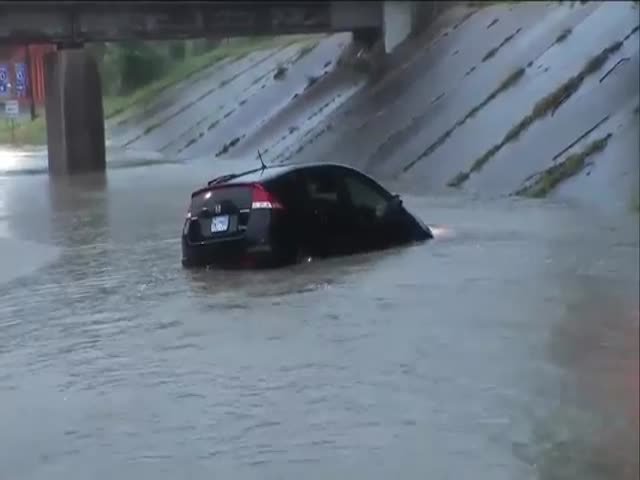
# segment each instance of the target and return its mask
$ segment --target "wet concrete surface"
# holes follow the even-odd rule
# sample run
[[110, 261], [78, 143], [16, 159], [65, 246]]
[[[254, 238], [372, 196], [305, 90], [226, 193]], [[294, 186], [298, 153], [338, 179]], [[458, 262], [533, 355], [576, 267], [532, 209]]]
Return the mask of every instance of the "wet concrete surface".
[[[634, 109], [638, 94], [638, 33], [635, 29], [640, 23], [639, 8], [631, 2], [606, 3], [596, 2], [553, 4], [542, 2], [524, 2], [518, 7], [495, 6], [476, 11], [456, 10], [440, 29], [440, 34], [429, 33], [426, 40], [418, 40], [412, 55], [391, 70], [384, 78], [363, 88], [343, 108], [330, 112], [322, 123], [312, 129], [319, 133], [308, 135], [314, 140], [304, 145], [304, 155], [285, 155], [287, 159], [321, 160], [330, 157], [361, 167], [378, 178], [393, 179], [412, 190], [418, 182], [422, 191], [446, 193], [448, 182], [460, 172], [467, 171], [476, 159], [502, 140], [506, 133], [529, 113], [535, 104], [581, 71], [592, 58], [614, 42], [627, 38], [621, 49], [613, 53], [601, 68], [584, 80], [577, 92], [551, 115], [533, 124], [529, 129], [500, 151], [461, 187], [479, 195], [509, 195], [531, 174], [548, 167], [554, 155], [607, 115], [614, 117], [623, 110]], [[636, 188], [632, 185], [607, 198], [606, 202], [628, 204]], [[521, 67], [525, 72], [513, 86], [500, 90], [500, 84]], [[627, 167], [627, 176], [634, 177], [640, 159], [637, 152], [631, 162], [618, 158]], [[611, 144], [623, 141], [622, 149], [631, 153], [633, 145], [629, 137], [614, 136]], [[621, 60], [625, 61], [601, 82], [602, 77]], [[626, 116], [625, 125], [635, 126], [633, 116]], [[502, 44], [496, 53], [486, 60], [487, 53]], [[466, 118], [473, 108], [481, 106], [470, 118]], [[326, 125], [339, 126], [326, 131]], [[595, 191], [581, 196], [597, 195]], [[495, 97], [485, 102], [493, 92]]]
[[[185, 124], [184, 116], [189, 115], [194, 120], [199, 120], [203, 117], [214, 114], [218, 108], [225, 107], [230, 108], [234, 107], [231, 94], [226, 98], [220, 96], [220, 92], [229, 93], [223, 88], [235, 80], [240, 80], [244, 85], [233, 84], [239, 89], [235, 96], [253, 81], [245, 74], [256, 68], [273, 68], [273, 64], [267, 60], [272, 59], [277, 62], [281, 57], [294, 54], [292, 47], [284, 47], [279, 49], [258, 51], [250, 54], [243, 58], [233, 62], [226, 62], [223, 66], [213, 65], [208, 75], [186, 85], [181, 85], [180, 91], [173, 89], [171, 98], [165, 100], [166, 106], [148, 115], [146, 109], [128, 121], [117, 126], [111, 137], [121, 145], [134, 147], [136, 143], [157, 144], [161, 149], [177, 135], [183, 134], [185, 127], [191, 127], [189, 123]], [[211, 100], [212, 95], [217, 102], [203, 102], [203, 100]], [[168, 132], [172, 133], [172, 138], [166, 138]], [[224, 105], [224, 99], [228, 104]]]
[[[492, 6], [482, 10], [452, 9], [427, 34], [390, 59], [384, 76], [335, 67], [349, 45], [347, 36], [328, 36], [300, 58], [302, 43], [225, 62], [162, 94], [147, 112], [110, 125], [107, 176], [49, 180], [44, 149], [0, 150], [0, 393], [6, 415], [0, 416], [0, 476], [14, 479], [121, 478], [125, 479], [222, 478], [246, 479], [349, 478], [623, 479], [638, 478], [639, 231], [637, 215], [627, 212], [628, 193], [638, 186], [637, 33], [552, 116], [532, 125], [517, 141], [503, 149], [459, 189], [445, 189], [446, 182], [502, 137], [537, 101], [579, 70], [589, 58], [638, 24], [630, 3], [557, 5], [524, 1], [521, 6]], [[264, 272], [185, 271], [180, 267], [179, 235], [191, 190], [218, 174], [255, 166], [258, 147], [268, 161], [343, 161], [368, 170], [392, 189], [437, 233], [427, 244]], [[612, 140], [587, 169], [560, 185], [547, 200], [527, 200], [508, 196], [529, 174], [544, 169], [609, 131]], [[403, 173], [403, 169], [524, 63], [526, 74], [453, 132], [439, 148]], [[552, 158], [605, 115], [610, 118], [557, 160]], [[609, 77], [598, 81], [619, 59], [629, 57]], [[235, 137], [243, 138], [223, 155], [215, 155]], [[283, 79], [272, 78], [280, 64], [289, 67]], [[556, 46], [555, 39], [571, 26], [571, 34]], [[503, 46], [483, 63], [482, 58], [503, 42]], [[308, 89], [310, 76], [321, 78]]]
[[[632, 115], [632, 109], [637, 102], [640, 80], [638, 59], [640, 41], [637, 32], [624, 43], [623, 47], [610, 58], [600, 71], [588, 77], [577, 92], [552, 116], [531, 126], [518, 141], [496, 155], [478, 175], [473, 175], [467, 185], [471, 189], [504, 193], [509, 193], [509, 188], [536, 171], [550, 166], [553, 156], [606, 116], [614, 116], [621, 110], [627, 114], [620, 118], [627, 125], [637, 124]], [[555, 55], [553, 59], [542, 57], [530, 68], [540, 70], [536, 64], [550, 69], [545, 73], [523, 78], [524, 84], [504, 94], [504, 101], [512, 105], [513, 116], [503, 111], [501, 116], [511, 122], [499, 130], [501, 136], [532, 108], [532, 104], [544, 96], [546, 79], [553, 71], [565, 78], [546, 87], [546, 91], [552, 91], [556, 85], [578, 72], [589, 58], [617, 40], [622, 40], [639, 22], [639, 18], [629, 17], [627, 8], [620, 8], [615, 16], [611, 12], [595, 11], [592, 22], [585, 22], [573, 31], [560, 47], [570, 52], [574, 46], [584, 50], [592, 36], [594, 21], [600, 26], [601, 47], [591, 47], [587, 55], [577, 55], [578, 63], [569, 66], [566, 57]], [[477, 122], [487, 122], [489, 118], [498, 118], [498, 105], [491, 105], [478, 118]], [[586, 143], [607, 133], [616, 127], [607, 122], [585, 139]], [[631, 59], [613, 74], [600, 81], [604, 74], [622, 58]], [[531, 99], [522, 110], [518, 108], [517, 99], [527, 97]], [[492, 145], [485, 145], [477, 157]], [[489, 142], [496, 143], [501, 139], [493, 137]], [[605, 38], [603, 31], [611, 33]], [[452, 177], [456, 172], [449, 172]]]
[[[301, 95], [311, 82], [330, 72], [335, 66], [335, 60], [349, 41], [350, 34], [340, 34], [327, 37], [301, 41], [288, 46], [255, 52], [239, 60], [212, 67], [209, 74], [180, 87], [179, 91], [173, 90], [174, 102], [164, 98], [161, 103], [171, 106], [149, 115], [140, 114], [139, 120], [135, 118], [110, 129], [111, 139], [117, 145], [147, 150], [156, 150], [168, 158], [189, 158], [207, 156], [213, 159], [227, 153], [233, 155], [245, 138], [250, 137], [292, 102], [294, 95]], [[348, 90], [355, 81], [343, 75], [329, 93], [331, 101], [342, 90]], [[312, 97], [296, 111], [296, 121], [302, 121], [312, 113], [315, 103]], [[285, 71], [281, 78], [276, 75], [280, 67]], [[295, 122], [284, 129], [297, 128]], [[326, 99], [318, 98], [318, 102], [326, 103]]]
[[[554, 198], [571, 200], [582, 205], [587, 205], [597, 211], [611, 215], [624, 210], [638, 201], [637, 191], [640, 180], [638, 176], [638, 165], [637, 156], [640, 151], [640, 130], [639, 115], [633, 110], [628, 108], [611, 118], [608, 124], [609, 129], [613, 134], [607, 147], [586, 169], [562, 184], [553, 193]], [[599, 133], [594, 132], [593, 137], [600, 137], [608, 132], [603, 125]], [[630, 197], [623, 193], [636, 191], [636, 198]]]

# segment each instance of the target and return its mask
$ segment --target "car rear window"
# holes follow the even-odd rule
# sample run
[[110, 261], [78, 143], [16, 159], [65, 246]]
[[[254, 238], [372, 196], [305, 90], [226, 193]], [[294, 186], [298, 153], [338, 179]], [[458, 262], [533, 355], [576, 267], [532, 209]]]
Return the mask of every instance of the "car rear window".
[[195, 214], [205, 207], [213, 211], [214, 206], [223, 202], [229, 202], [239, 209], [246, 209], [251, 207], [252, 195], [251, 187], [248, 185], [229, 185], [227, 186], [219, 186], [203, 192], [192, 198], [191, 205], [191, 212]]

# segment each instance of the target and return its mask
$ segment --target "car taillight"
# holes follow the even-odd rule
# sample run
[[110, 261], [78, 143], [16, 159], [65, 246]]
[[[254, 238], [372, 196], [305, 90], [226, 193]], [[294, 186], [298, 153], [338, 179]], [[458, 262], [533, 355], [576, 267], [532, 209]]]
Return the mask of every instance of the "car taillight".
[[254, 184], [252, 187], [252, 209], [283, 209], [284, 207], [274, 195], [269, 192], [260, 184]]

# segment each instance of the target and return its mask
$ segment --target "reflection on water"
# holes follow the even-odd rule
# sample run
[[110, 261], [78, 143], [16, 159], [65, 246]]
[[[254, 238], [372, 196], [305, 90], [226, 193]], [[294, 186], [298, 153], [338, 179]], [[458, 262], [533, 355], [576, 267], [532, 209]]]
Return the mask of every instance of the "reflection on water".
[[639, 402], [638, 383], [638, 308], [621, 293], [625, 288], [624, 282], [612, 289], [609, 281], [590, 276], [575, 276], [572, 281], [566, 281], [567, 289], [562, 293], [567, 299], [564, 313], [553, 327], [549, 348], [554, 363], [567, 373], [563, 382], [564, 398], [557, 402], [534, 423], [533, 437], [529, 445], [515, 445], [515, 452], [532, 464], [542, 479], [636, 479], [640, 473], [638, 461], [639, 440], [638, 407]]
[[62, 238], [65, 246], [72, 249], [98, 243], [102, 239], [107, 238], [109, 229], [109, 220], [107, 208], [107, 177], [104, 173], [75, 177], [49, 178], [48, 185], [48, 193], [50, 212], [47, 216], [51, 221], [52, 235], [56, 238]]
[[442, 226], [430, 226], [434, 239], [449, 238], [453, 236], [454, 234], [453, 230], [449, 228]]
[[[637, 303], [633, 303], [621, 293], [625, 288], [624, 284], [616, 285], [616, 290], [612, 289], [611, 281], [589, 276], [580, 276], [575, 285], [579, 290], [573, 303], [568, 305], [567, 314], [555, 329], [551, 348], [554, 359], [560, 364], [572, 370], [575, 375], [575, 387], [577, 395], [594, 413], [593, 418], [604, 422], [603, 429], [591, 436], [584, 436], [584, 447], [588, 448], [593, 471], [610, 478], [638, 478], [640, 472], [638, 468], [638, 434], [640, 426], [638, 422], [638, 406], [640, 401], [638, 391], [638, 328]], [[584, 469], [580, 478], [596, 478]]]
[[254, 271], [203, 269], [186, 270], [185, 275], [194, 292], [199, 295], [207, 296], [225, 293], [241, 294], [251, 298], [258, 297], [276, 297], [332, 288], [344, 283], [349, 275], [366, 271], [380, 263], [384, 258], [394, 254], [394, 249], [384, 253], [365, 254], [331, 259], [313, 260], [308, 263], [291, 266], [276, 270], [262, 270]]
[[0, 145], [0, 173], [4, 173], [10, 171], [21, 170], [25, 168], [25, 164], [31, 159], [35, 157], [46, 160], [46, 150], [41, 147], [36, 147], [28, 149], [16, 149]]
[[181, 269], [179, 234], [190, 190], [214, 174], [212, 166], [202, 162], [187, 169], [172, 166], [112, 172], [105, 176], [60, 180], [32, 176], [0, 179], [0, 215], [11, 238], [60, 246], [60, 257], [0, 286], [0, 390], [7, 415], [0, 417], [0, 463], [6, 476], [23, 479], [120, 478], [261, 478], [415, 478], [560, 479], [632, 478], [637, 471], [638, 419], [638, 228], [626, 219], [599, 226], [595, 218], [556, 204], [502, 200], [406, 197], [408, 206], [435, 229], [435, 240], [422, 245], [295, 266], [275, 271], [243, 272]]

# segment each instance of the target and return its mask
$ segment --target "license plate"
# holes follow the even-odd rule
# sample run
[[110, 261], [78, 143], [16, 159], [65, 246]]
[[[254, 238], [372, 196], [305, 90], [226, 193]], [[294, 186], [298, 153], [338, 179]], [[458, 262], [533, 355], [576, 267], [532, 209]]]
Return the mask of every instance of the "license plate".
[[229, 226], [229, 215], [223, 215], [221, 216], [217, 216], [212, 218], [211, 223], [211, 232], [214, 233], [224, 232], [228, 230]]

